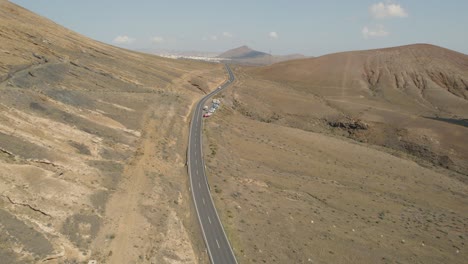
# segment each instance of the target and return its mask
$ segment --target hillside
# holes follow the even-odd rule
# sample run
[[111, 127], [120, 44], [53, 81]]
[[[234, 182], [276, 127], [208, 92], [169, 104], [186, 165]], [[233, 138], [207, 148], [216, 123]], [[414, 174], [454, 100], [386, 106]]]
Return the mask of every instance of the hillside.
[[246, 65], [253, 65], [257, 66], [264, 65], [270, 65], [270, 64], [289, 60], [305, 58], [305, 56], [298, 54], [282, 55], [284, 56], [273, 55], [263, 52], [254, 50], [249, 47], [244, 45], [240, 47], [229, 50], [217, 56], [219, 58], [228, 59], [228, 62], [237, 64]]
[[205, 151], [210, 183], [214, 192], [214, 198], [234, 248], [239, 252], [239, 262], [256, 263], [464, 263], [468, 257], [466, 243], [468, 176], [468, 140], [466, 87], [468, 59], [466, 55], [431, 45], [413, 45], [386, 49], [337, 53], [316, 58], [284, 62], [265, 67], [235, 67], [236, 79], [233, 88], [226, 91], [223, 99], [224, 107], [206, 123]]
[[190, 205], [185, 164], [185, 153], [190, 106], [207, 91], [221, 83], [226, 77], [221, 65], [189, 61], [171, 60], [121, 49], [100, 43], [75, 33], [9, 2], [2, 0], [0, 4], [0, 243], [1, 263], [86, 263], [94, 258], [99, 263], [174, 263], [195, 263], [206, 259]]
[[432, 45], [417, 44], [406, 46], [375, 50], [338, 53], [310, 59], [284, 62], [270, 67], [258, 69], [255, 72], [269, 79], [291, 82], [301, 86], [311, 86], [310, 91], [324, 96], [363, 96], [384, 99], [396, 104], [418, 105], [423, 108], [437, 108], [448, 113], [459, 114], [466, 114], [468, 94], [468, 55], [463, 54]]
[[[339, 110], [340, 114], [329, 118], [328, 123], [333, 123], [335, 118], [361, 120], [373, 124], [368, 131], [350, 135], [355, 139], [368, 141], [379, 145], [388, 146], [399, 150], [403, 149], [417, 155], [452, 168], [468, 175], [468, 165], [464, 157], [468, 154], [468, 146], [456, 143], [463, 140], [466, 133], [466, 119], [468, 119], [468, 56], [463, 54], [435, 46], [419, 44], [378, 50], [338, 53], [315, 58], [281, 63], [268, 67], [253, 69], [251, 73], [266, 79], [288, 84], [290, 89], [319, 97], [329, 106]], [[382, 136], [374, 137], [376, 130], [382, 132]], [[389, 129], [395, 131], [390, 134]]]
[[240, 46], [242, 47], [235, 48], [227, 51], [217, 56], [220, 58], [237, 59], [246, 59], [260, 57], [265, 56], [269, 56], [269, 54], [251, 49], [247, 46]]

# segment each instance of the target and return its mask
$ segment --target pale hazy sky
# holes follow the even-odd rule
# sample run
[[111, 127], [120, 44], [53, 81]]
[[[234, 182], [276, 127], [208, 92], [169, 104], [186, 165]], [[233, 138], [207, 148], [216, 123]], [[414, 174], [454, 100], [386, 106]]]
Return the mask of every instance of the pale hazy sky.
[[315, 56], [341, 51], [376, 48], [417, 43], [430, 43], [468, 54], [468, 0], [403, 0], [399, 1], [337, 0], [230, 0], [186, 0], [170, 1], [148, 0], [41, 0], [13, 0], [11, 1], [50, 19], [66, 27], [99, 41], [131, 49], [142, 49], [146, 48], [180, 50], [191, 50], [221, 52], [245, 44], [255, 49], [276, 54], [299, 53]]

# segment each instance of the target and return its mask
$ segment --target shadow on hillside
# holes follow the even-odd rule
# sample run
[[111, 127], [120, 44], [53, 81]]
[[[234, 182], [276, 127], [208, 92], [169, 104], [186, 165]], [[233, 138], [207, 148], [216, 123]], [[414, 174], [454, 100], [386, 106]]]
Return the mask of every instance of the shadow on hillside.
[[445, 122], [462, 126], [467, 127], [468, 127], [468, 119], [456, 119], [450, 118], [432, 117], [426, 117], [424, 118], [431, 119]]

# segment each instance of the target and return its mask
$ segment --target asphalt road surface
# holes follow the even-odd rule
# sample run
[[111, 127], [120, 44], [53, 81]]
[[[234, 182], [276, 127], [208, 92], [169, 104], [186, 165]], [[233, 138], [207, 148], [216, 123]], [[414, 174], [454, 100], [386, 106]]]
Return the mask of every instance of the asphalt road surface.
[[202, 151], [202, 123], [203, 107], [208, 100], [213, 96], [227, 88], [234, 80], [234, 75], [227, 64], [226, 69], [229, 75], [229, 80], [219, 87], [201, 99], [198, 103], [195, 108], [190, 127], [188, 150], [188, 171], [190, 179], [191, 190], [195, 206], [210, 259], [212, 264], [236, 264], [237, 262], [214, 205], [211, 195], [205, 172], [205, 166]]

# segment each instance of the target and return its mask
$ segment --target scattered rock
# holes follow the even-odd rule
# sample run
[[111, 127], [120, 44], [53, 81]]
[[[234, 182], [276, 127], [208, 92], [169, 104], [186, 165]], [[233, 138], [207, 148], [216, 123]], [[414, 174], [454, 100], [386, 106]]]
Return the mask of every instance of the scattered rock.
[[351, 119], [349, 120], [344, 120], [328, 121], [328, 125], [332, 127], [339, 128], [347, 130], [367, 130], [369, 127], [369, 125], [358, 119], [358, 120]]

